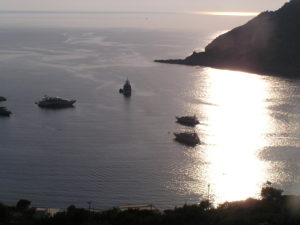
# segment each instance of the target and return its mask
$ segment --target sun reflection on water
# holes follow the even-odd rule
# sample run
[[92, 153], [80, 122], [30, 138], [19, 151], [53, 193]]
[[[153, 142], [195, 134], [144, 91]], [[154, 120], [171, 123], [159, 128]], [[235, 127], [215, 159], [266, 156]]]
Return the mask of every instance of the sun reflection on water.
[[189, 13], [193, 14], [208, 15], [221, 16], [242, 16], [251, 17], [256, 16], [260, 13], [256, 12], [228, 12], [222, 11], [224, 12], [220, 11], [196, 11], [192, 12]]
[[[198, 79], [199, 83], [196, 82], [195, 89], [199, 89], [204, 82], [208, 90], [205, 96], [200, 97], [210, 104], [198, 105], [194, 110], [200, 115], [204, 123], [197, 128], [198, 133], [206, 134], [201, 136], [203, 144], [197, 148], [200, 151], [204, 151], [206, 154], [207, 165], [205, 182], [210, 186], [211, 197], [215, 203], [221, 203], [227, 201], [239, 200], [257, 196], [259, 193], [261, 186], [267, 179], [266, 165], [258, 159], [258, 153], [266, 144], [265, 135], [272, 126], [271, 120], [267, 110], [268, 84], [261, 76], [233, 71], [212, 69], [208, 68], [201, 72]], [[193, 171], [194, 177], [198, 177], [196, 173], [204, 173], [199, 169]], [[194, 192], [200, 192], [200, 188], [193, 185]], [[206, 78], [203, 82], [203, 72]], [[203, 193], [203, 183], [202, 185], [202, 195]]]

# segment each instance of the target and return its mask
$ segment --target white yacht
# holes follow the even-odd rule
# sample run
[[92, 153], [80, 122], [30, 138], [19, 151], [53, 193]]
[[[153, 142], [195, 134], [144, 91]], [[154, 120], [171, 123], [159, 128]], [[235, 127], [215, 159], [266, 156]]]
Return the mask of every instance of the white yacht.
[[58, 97], [52, 97], [45, 95], [41, 100], [35, 103], [36, 104], [40, 107], [51, 108], [59, 108], [72, 107], [76, 100], [72, 99], [65, 99]]

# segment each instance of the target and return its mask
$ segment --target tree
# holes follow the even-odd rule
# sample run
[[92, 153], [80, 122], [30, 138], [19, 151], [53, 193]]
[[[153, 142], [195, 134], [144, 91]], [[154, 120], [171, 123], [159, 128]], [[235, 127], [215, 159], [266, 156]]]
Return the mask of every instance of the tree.
[[270, 186], [265, 186], [267, 187], [263, 187], [261, 191], [261, 195], [262, 199], [267, 200], [275, 201], [280, 199], [282, 198], [282, 194], [283, 190], [274, 188]]
[[22, 199], [18, 201], [16, 205], [16, 208], [21, 211], [25, 211], [25, 210], [29, 209], [29, 207], [31, 203], [31, 201], [24, 199]]

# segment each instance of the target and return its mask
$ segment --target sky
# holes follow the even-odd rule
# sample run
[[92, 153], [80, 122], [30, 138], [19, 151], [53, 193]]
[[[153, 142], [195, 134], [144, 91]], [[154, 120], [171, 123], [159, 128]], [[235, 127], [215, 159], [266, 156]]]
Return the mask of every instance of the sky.
[[269, 10], [275, 10], [289, 0], [0, 0], [0, 10], [3, 11], [73, 11], [138, 11], [143, 12], [147, 11], [156, 12], [171, 12], [194, 11], [236, 11], [259, 12]]

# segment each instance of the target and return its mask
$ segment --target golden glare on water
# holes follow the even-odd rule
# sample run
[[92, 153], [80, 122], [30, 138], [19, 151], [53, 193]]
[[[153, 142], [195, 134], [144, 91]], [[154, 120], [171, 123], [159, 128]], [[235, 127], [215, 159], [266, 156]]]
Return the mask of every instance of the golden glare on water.
[[256, 12], [225, 12], [209, 11], [197, 11], [199, 12], [195, 11], [197, 12], [190, 12], [193, 14], [209, 15], [222, 16], [250, 16], [248, 17], [255, 16], [256, 16], [260, 13]]
[[[227, 201], [241, 200], [250, 197], [254, 197], [259, 194], [262, 184], [267, 181], [266, 166], [258, 157], [258, 153], [266, 144], [265, 135], [272, 126], [271, 119], [267, 112], [268, 84], [261, 76], [233, 71], [213, 69], [208, 68], [201, 72], [199, 76], [199, 83], [195, 84], [197, 89], [203, 85], [203, 71], [206, 76], [205, 85], [209, 88], [204, 100], [209, 104], [199, 105], [194, 109], [204, 120], [197, 130], [200, 135], [205, 133], [207, 135], [201, 137], [202, 141], [202, 145], [198, 147], [199, 152], [204, 151], [207, 163], [206, 176], [205, 180], [210, 187], [210, 197], [216, 203], [221, 203]], [[204, 172], [199, 170], [194, 170], [194, 173]], [[197, 192], [197, 187], [194, 185], [194, 191]], [[202, 193], [205, 192], [202, 185]], [[198, 177], [195, 173], [193, 177]]]

